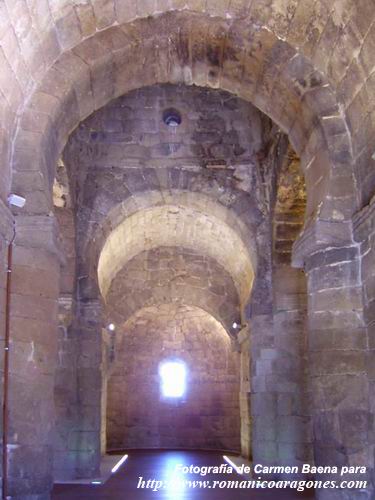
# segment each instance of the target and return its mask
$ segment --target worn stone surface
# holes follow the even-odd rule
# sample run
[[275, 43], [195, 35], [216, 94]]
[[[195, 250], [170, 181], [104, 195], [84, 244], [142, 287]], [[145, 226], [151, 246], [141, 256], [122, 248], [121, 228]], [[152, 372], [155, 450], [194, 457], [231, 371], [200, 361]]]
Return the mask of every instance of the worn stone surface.
[[[117, 100], [85, 121], [73, 135], [64, 153], [64, 162], [60, 162], [54, 190], [56, 208], [67, 252], [66, 264], [62, 276], [73, 276], [70, 225], [71, 203], [77, 207], [77, 253], [78, 299], [83, 309], [103, 293], [106, 322], [120, 325], [146, 306], [159, 306], [171, 302], [176, 307], [197, 307], [212, 315], [210, 322], [219, 321], [233, 339], [244, 318], [244, 303], [248, 300], [255, 270], [257, 247], [264, 244], [265, 234], [255, 230], [267, 215], [265, 196], [270, 181], [266, 175], [259, 175], [260, 159], [267, 156], [266, 141], [272, 136], [270, 122], [253, 108], [223, 92], [209, 92], [194, 88], [159, 86], [134, 92]], [[78, 418], [85, 418], [73, 433], [76, 437], [66, 448], [65, 456], [61, 453], [60, 470], [64, 478], [74, 463], [73, 477], [92, 474], [100, 452], [99, 441], [95, 440], [95, 427], [85, 428], [86, 417], [101, 428], [102, 448], [106, 449], [105, 436], [110, 429], [106, 406], [106, 381], [111, 373], [102, 367], [103, 383], [89, 389], [95, 403], [85, 409], [85, 401], [78, 401]], [[85, 385], [85, 377], [81, 378], [83, 367], [93, 378], [100, 363], [101, 342], [98, 335], [103, 325], [97, 316], [87, 323], [85, 318], [70, 329], [85, 337], [72, 347], [78, 349], [77, 374], [78, 393], [82, 394], [81, 384]], [[242, 412], [248, 411], [241, 432], [238, 425], [235, 441], [238, 449], [241, 433], [244, 453], [250, 454], [249, 360], [247, 344], [242, 364]], [[181, 111], [182, 126], [172, 130], [162, 122], [163, 110], [172, 107]], [[98, 394], [102, 391], [101, 422], [98, 409]], [[212, 426], [210, 447], [216, 447]], [[65, 437], [69, 423], [61, 426]], [[222, 443], [219, 447], [230, 447], [228, 439]], [[68, 172], [69, 182], [65, 179], [64, 164]], [[93, 331], [89, 340], [83, 332]], [[235, 393], [239, 405], [239, 387]], [[77, 440], [78, 436], [85, 436], [85, 441]], [[166, 151], [165, 145], [174, 146]], [[63, 279], [64, 287], [70, 283]]]
[[117, 322], [117, 317], [121, 322], [130, 317], [139, 310], [145, 307], [167, 303], [172, 303], [195, 306], [205, 310], [225, 326], [226, 330], [232, 332], [234, 323], [240, 324], [240, 303], [236, 288], [230, 275], [212, 259], [179, 247], [160, 247], [154, 250], [140, 253], [126, 265], [113, 281], [106, 299], [108, 310], [108, 317]]
[[9, 397], [8, 416], [9, 414], [8, 455], [9, 466], [8, 479], [9, 496], [44, 495], [52, 487], [52, 474], [53, 438], [55, 417], [54, 404], [54, 379], [57, 351], [57, 301], [59, 289], [59, 249], [56, 244], [53, 218], [33, 218], [29, 220], [24, 217], [16, 220], [16, 236], [13, 260], [14, 281], [12, 285], [11, 304], [11, 332]]
[[[115, 358], [110, 369], [108, 384], [107, 434], [109, 449], [134, 448], [182, 448], [239, 450], [240, 427], [239, 402], [239, 355], [232, 350], [230, 338], [221, 325], [201, 309], [181, 305], [166, 304], [147, 308], [140, 311], [116, 332]], [[158, 371], [162, 362], [171, 359], [179, 359], [187, 365], [187, 393], [180, 401], [166, 400], [162, 395], [160, 377]], [[143, 348], [147, 342], [147, 351]]]
[[[107, 251], [108, 287], [138, 254], [181, 243], [184, 248], [209, 258], [232, 279], [239, 299], [241, 327], [251, 326], [241, 337], [241, 452], [272, 462], [310, 460], [313, 441], [315, 463], [367, 463], [373, 483], [374, 350], [373, 201], [375, 182], [373, 159], [375, 102], [374, 67], [375, 13], [371, 0], [233, 1], [71, 1], [55, 0], [6, 2], [0, 4], [0, 276], [4, 277], [6, 248], [10, 238], [12, 218], [5, 207], [9, 191], [27, 197], [24, 209], [13, 208], [18, 224], [12, 307], [12, 384], [21, 381], [29, 389], [17, 385], [11, 408], [19, 453], [12, 450], [10, 473], [14, 495], [46, 499], [51, 482], [52, 444], [60, 435], [49, 431], [55, 416], [61, 425], [60, 441], [55, 441], [55, 469], [66, 475], [93, 475], [98, 467], [103, 429], [103, 381], [100, 375], [103, 324], [97, 268], [102, 249], [118, 226], [137, 236], [137, 252], [129, 258], [128, 245], [120, 255]], [[121, 225], [134, 214], [164, 205], [173, 206], [199, 224], [190, 225], [188, 217], [170, 217], [170, 226], [183, 227], [185, 239], [154, 239], [155, 232], [135, 230], [145, 218], [133, 219], [134, 228]], [[298, 156], [306, 186], [293, 160], [279, 177], [286, 151], [278, 130], [250, 105], [258, 107], [286, 133]], [[160, 115], [167, 105], [183, 111], [183, 122], [171, 136], [161, 125]], [[371, 488], [364, 492], [336, 492], [339, 499], [371, 498]], [[64, 400], [77, 402], [75, 418], [63, 412]], [[61, 172], [61, 154], [73, 130], [74, 134], [65, 153], [67, 172]], [[4, 278], [0, 282], [0, 320], [4, 310]], [[291, 269], [290, 260], [308, 273], [307, 288], [302, 271]], [[54, 203], [61, 228], [51, 221]], [[45, 416], [33, 428], [37, 412]], [[158, 84], [178, 84], [167, 91]], [[154, 246], [144, 247], [151, 233]], [[60, 247], [55, 245], [58, 232], [62, 235]], [[323, 499], [332, 492], [316, 492]]]
[[[370, 23], [363, 23], [361, 16], [369, 10], [369, 2], [364, 0], [362, 6], [349, 2], [345, 10], [336, 3], [332, 11], [322, 1], [311, 7], [306, 1], [297, 7], [294, 1], [267, 5], [260, 1], [250, 7], [247, 2], [205, 4], [200, 2], [184, 5], [177, 0], [174, 4], [142, 2], [138, 5], [124, 8], [110, 1], [102, 8], [71, 4], [62, 6], [55, 1], [51, 8], [52, 16], [43, 16], [43, 28], [46, 32], [45, 61], [33, 56], [30, 61], [20, 56], [20, 65], [14, 66], [14, 50], [4, 52], [5, 93], [10, 95], [10, 124], [14, 123], [14, 111], [24, 98], [28, 104], [16, 130], [15, 160], [20, 151], [35, 141], [43, 144], [59, 131], [49, 149], [52, 155], [41, 159], [37, 168], [47, 178], [46, 166], [51, 171], [69, 133], [82, 119], [114, 98], [142, 85], [171, 82], [223, 88], [253, 102], [290, 133], [294, 147], [302, 156], [305, 171], [313, 162], [317, 167], [309, 171], [307, 186], [310, 196], [308, 210], [312, 213], [327, 196], [337, 197], [337, 206], [334, 211], [329, 200], [322, 210], [322, 215], [334, 219], [347, 219], [358, 206], [359, 198], [334, 194], [334, 166], [348, 174], [348, 183], [354, 186], [349, 172], [362, 148], [351, 148], [351, 140], [367, 141], [361, 125], [350, 119], [364, 101], [366, 76], [370, 73], [371, 36]], [[39, 9], [16, 12], [8, 6], [4, 15], [4, 30], [20, 17], [29, 28], [27, 40], [40, 29]], [[29, 210], [37, 211], [48, 206], [49, 198], [39, 199], [25, 185], [21, 188], [29, 193]], [[306, 147], [313, 133], [320, 134], [329, 145], [323, 151], [315, 141], [314, 147]], [[30, 115], [36, 107], [44, 120], [39, 120], [38, 131], [30, 130]], [[28, 66], [36, 84], [28, 89], [25, 76]], [[349, 80], [353, 64], [360, 76], [354, 82]], [[26, 170], [18, 161], [18, 173]], [[140, 58], [133, 58], [135, 46]], [[345, 36], [339, 28], [346, 25]], [[356, 170], [356, 176], [359, 181], [361, 176]]]
[[[83, 123], [73, 135], [64, 153], [65, 163], [69, 168], [73, 190], [76, 194], [79, 211], [77, 226], [82, 264], [82, 275], [89, 275], [87, 279], [81, 281], [81, 296], [95, 294], [96, 266], [99, 258], [99, 283], [101, 291], [105, 296], [115, 274], [133, 257], [146, 248], [177, 245], [208, 255], [218, 261], [232, 276], [242, 300], [246, 300], [251, 287], [258, 235], [255, 230], [264, 217], [264, 186], [258, 172], [259, 162], [258, 153], [265, 143], [262, 134], [269, 134], [269, 121], [253, 108], [222, 92], [209, 93], [201, 89], [166, 86], [158, 86], [137, 91], [118, 99]], [[178, 109], [182, 120], [180, 127], [167, 127], [162, 119], [164, 110], [171, 107]], [[165, 146], [174, 150], [166, 153]], [[256, 196], [247, 196], [250, 191]]]

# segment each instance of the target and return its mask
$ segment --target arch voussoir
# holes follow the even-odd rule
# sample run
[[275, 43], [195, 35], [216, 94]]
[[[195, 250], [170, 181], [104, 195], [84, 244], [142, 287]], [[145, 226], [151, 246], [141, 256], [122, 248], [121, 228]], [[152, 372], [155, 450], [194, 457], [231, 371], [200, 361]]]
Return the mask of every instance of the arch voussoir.
[[[54, 166], [69, 134], [82, 119], [114, 98], [141, 86], [167, 82], [191, 84], [225, 89], [243, 98], [251, 101], [274, 120], [290, 137], [292, 143], [298, 153], [302, 153], [314, 128], [322, 127], [326, 150], [331, 137], [342, 136], [343, 143], [348, 132], [342, 114], [327, 115], [328, 111], [337, 109], [333, 91], [320, 73], [299, 53], [270, 30], [245, 20], [223, 19], [185, 10], [166, 13], [155, 18], [139, 19], [120, 26], [111, 26], [92, 36], [71, 45], [50, 69], [37, 89], [25, 110], [30, 114], [30, 107], [35, 107], [35, 97], [39, 103], [41, 94], [46, 97], [47, 114], [52, 117], [53, 126], [47, 121], [41, 137], [48, 137], [51, 151], [47, 160], [53, 177]], [[330, 161], [324, 174], [326, 185], [330, 183], [330, 174], [337, 150], [331, 145]], [[14, 148], [25, 141], [20, 120]], [[329, 189], [315, 192], [314, 202], [320, 203]], [[353, 210], [354, 200], [348, 199], [344, 217]], [[77, 61], [80, 69], [78, 73], [73, 70]], [[55, 140], [46, 132], [53, 129]], [[314, 187], [307, 185], [308, 197]], [[134, 57], [135, 50], [139, 56], [136, 64]], [[319, 108], [314, 108], [317, 100], [321, 103]], [[171, 33], [170, 26], [179, 27]], [[350, 149], [346, 148], [346, 154], [350, 155]], [[328, 208], [325, 216], [330, 216]]]

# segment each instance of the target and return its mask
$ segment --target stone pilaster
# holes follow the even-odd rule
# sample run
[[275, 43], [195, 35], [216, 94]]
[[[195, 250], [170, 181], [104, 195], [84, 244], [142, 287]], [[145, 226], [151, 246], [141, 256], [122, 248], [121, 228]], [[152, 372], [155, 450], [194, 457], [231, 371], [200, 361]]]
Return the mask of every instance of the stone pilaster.
[[277, 440], [277, 411], [278, 387], [274, 384], [273, 373], [273, 360], [275, 356], [273, 329], [273, 318], [272, 314], [252, 316], [249, 322], [251, 341], [250, 349], [251, 353], [251, 398], [252, 446], [252, 454], [254, 463], [260, 463], [272, 465], [279, 463]]
[[250, 380], [251, 376], [250, 357], [250, 336], [249, 327], [245, 326], [237, 335], [237, 341], [240, 348], [240, 405], [241, 427], [241, 452], [242, 456], [248, 459], [251, 459], [252, 450], [251, 449], [251, 406], [250, 402], [251, 394], [251, 384]]
[[76, 475], [76, 456], [74, 451], [71, 451], [72, 441], [74, 438], [74, 433], [78, 425], [78, 407], [77, 374], [78, 345], [77, 332], [73, 325], [76, 313], [76, 308], [75, 301], [71, 294], [66, 294], [58, 298], [59, 312], [57, 366], [55, 377], [54, 398], [56, 415], [54, 445], [54, 480], [57, 482], [75, 479]]
[[77, 458], [77, 477], [86, 478], [93, 478], [99, 474], [101, 451], [101, 404], [102, 382], [102, 329], [103, 325], [102, 314], [102, 304], [98, 299], [79, 303], [78, 337], [79, 351], [77, 370], [78, 389], [79, 423], [75, 438], [75, 442]]
[[53, 479], [52, 470], [53, 434], [55, 412], [54, 407], [54, 382], [57, 354], [57, 302], [59, 291], [60, 253], [57, 237], [57, 229], [54, 217], [44, 216], [17, 216], [16, 221], [16, 235], [13, 253], [11, 308], [9, 404], [9, 467], [8, 476], [10, 497], [23, 498], [48, 499]]
[[251, 423], [253, 462], [271, 465], [300, 465], [311, 460], [311, 421], [303, 405], [304, 385], [304, 360], [305, 310], [300, 311], [293, 300], [287, 300], [282, 303], [278, 300], [277, 289], [283, 287], [283, 297], [294, 297], [301, 293], [301, 280], [295, 278], [293, 270], [283, 273], [289, 278], [279, 284], [280, 273], [276, 274], [274, 268], [268, 277], [258, 278], [259, 282], [254, 284], [253, 300], [256, 293], [255, 308], [253, 304], [249, 321], [251, 345]]
[[[361, 260], [358, 245], [352, 241], [350, 224], [315, 221], [310, 221], [301, 237], [294, 245], [294, 263], [304, 266], [308, 281], [308, 369], [311, 398], [311, 410], [313, 421], [314, 461], [317, 466], [337, 466], [340, 472], [341, 466], [366, 466], [371, 468], [373, 464], [373, 448], [369, 440], [373, 433], [373, 418], [369, 405], [369, 383], [366, 371], [367, 351], [367, 331], [363, 311], [361, 268]], [[341, 489], [317, 491], [317, 498], [330, 500], [371, 498], [371, 485], [365, 491]], [[367, 480], [371, 474], [345, 476], [346, 480]], [[335, 479], [339, 481], [344, 478], [334, 475], [321, 475], [319, 479]]]

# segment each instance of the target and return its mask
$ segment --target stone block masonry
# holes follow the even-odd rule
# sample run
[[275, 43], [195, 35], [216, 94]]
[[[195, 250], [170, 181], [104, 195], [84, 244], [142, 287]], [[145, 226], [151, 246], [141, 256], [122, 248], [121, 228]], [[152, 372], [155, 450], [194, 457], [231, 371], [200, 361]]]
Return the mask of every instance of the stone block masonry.
[[[240, 447], [239, 380], [239, 354], [233, 350], [229, 336], [221, 325], [208, 314], [199, 308], [170, 304], [144, 308], [137, 313], [116, 332], [116, 344], [115, 359], [111, 367], [108, 382], [107, 437], [109, 449], [146, 448], [171, 448], [216, 449], [239, 451]], [[169, 359], [178, 359], [186, 363], [187, 375], [186, 394], [180, 399], [165, 399], [161, 392], [160, 363]]]

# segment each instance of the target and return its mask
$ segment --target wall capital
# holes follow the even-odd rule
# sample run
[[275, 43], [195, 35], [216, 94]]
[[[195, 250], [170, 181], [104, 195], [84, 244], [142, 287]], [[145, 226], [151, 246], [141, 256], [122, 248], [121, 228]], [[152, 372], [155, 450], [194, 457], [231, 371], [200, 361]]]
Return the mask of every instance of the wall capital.
[[63, 295], [59, 296], [58, 301], [58, 307], [59, 305], [58, 312], [59, 323], [61, 326], [68, 327], [72, 323], [74, 315], [75, 307], [75, 300], [72, 294]]
[[307, 260], [314, 254], [320, 251], [335, 248], [349, 247], [353, 245], [352, 230], [352, 221], [340, 221], [324, 220], [316, 218], [311, 218], [306, 221], [303, 229], [293, 246], [292, 259], [292, 266], [298, 268], [303, 268]]
[[92, 326], [100, 324], [102, 328], [104, 319], [103, 316], [103, 302], [99, 299], [92, 299], [87, 301], [79, 301], [79, 314], [82, 324], [86, 324], [88, 326]]
[[249, 324], [247, 324], [238, 332], [237, 337], [237, 341], [239, 344], [240, 345], [249, 340], [250, 336], [250, 329]]

